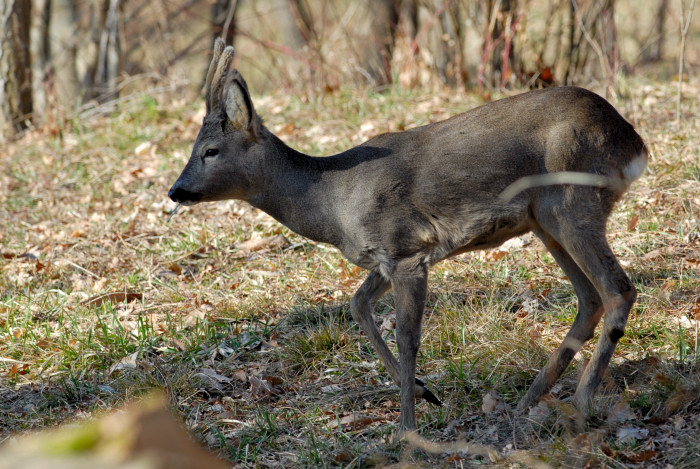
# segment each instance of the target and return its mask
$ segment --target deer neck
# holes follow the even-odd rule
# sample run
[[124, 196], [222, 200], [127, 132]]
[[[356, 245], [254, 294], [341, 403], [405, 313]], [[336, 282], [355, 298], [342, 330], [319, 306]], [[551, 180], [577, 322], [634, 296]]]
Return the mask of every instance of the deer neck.
[[333, 172], [326, 169], [323, 163], [324, 158], [317, 158], [306, 155], [289, 147], [269, 131], [265, 131], [263, 135], [265, 150], [263, 178], [255, 193], [246, 199], [253, 206], [265, 212], [296, 233], [316, 241], [337, 245], [340, 239], [338, 227], [334, 215], [333, 204], [336, 199], [334, 195]]

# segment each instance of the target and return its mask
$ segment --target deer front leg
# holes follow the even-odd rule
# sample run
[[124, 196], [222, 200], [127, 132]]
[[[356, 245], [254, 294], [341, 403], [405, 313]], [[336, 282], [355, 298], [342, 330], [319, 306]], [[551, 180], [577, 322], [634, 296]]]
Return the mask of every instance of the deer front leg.
[[[371, 272], [351, 301], [351, 314], [369, 340], [373, 348], [396, 384], [401, 386], [400, 367], [396, 358], [384, 341], [372, 318], [372, 313], [376, 300], [383, 294], [391, 288], [391, 283], [378, 273]], [[415, 378], [414, 387], [415, 397], [422, 398], [436, 405], [442, 405], [438, 398], [419, 380]]]
[[372, 313], [376, 300], [384, 293], [389, 290], [391, 286], [390, 282], [377, 273], [371, 272], [351, 300], [351, 314], [362, 330], [367, 336], [375, 351], [395, 382], [400, 383], [398, 362], [384, 341], [372, 318]]
[[415, 412], [416, 362], [421, 340], [421, 326], [427, 293], [427, 269], [418, 267], [417, 271], [401, 272], [400, 268], [391, 280], [395, 296], [397, 325], [396, 329], [400, 363], [400, 386], [401, 412], [400, 429], [405, 430], [414, 429], [416, 425]]

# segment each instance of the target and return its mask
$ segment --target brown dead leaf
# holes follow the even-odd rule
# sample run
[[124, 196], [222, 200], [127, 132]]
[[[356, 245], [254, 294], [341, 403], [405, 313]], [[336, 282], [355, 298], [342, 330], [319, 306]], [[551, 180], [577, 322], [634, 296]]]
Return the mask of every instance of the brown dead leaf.
[[676, 284], [676, 280], [674, 279], [666, 279], [660, 288], [663, 291], [667, 292], [671, 292], [674, 288]]
[[382, 322], [380, 329], [382, 336], [385, 336], [390, 333], [396, 329], [396, 314], [389, 314]]
[[225, 385], [231, 383], [231, 378], [224, 376], [209, 368], [203, 368], [192, 376], [197, 378], [200, 386], [204, 387], [209, 392], [215, 391], [218, 392], [223, 392], [226, 387]]
[[653, 250], [648, 252], [642, 256], [642, 260], [648, 261], [660, 259], [665, 257], [674, 255], [676, 252], [676, 248], [673, 246], [665, 246]]
[[636, 414], [631, 408], [628, 402], [624, 400], [620, 400], [614, 405], [608, 414], [607, 423], [612, 424], [629, 420], [633, 420], [637, 418]]
[[698, 398], [697, 390], [683, 388], [677, 390], [671, 394], [664, 404], [664, 410], [670, 415], [687, 406]]
[[138, 292], [119, 291], [117, 292], [111, 292], [91, 297], [84, 301], [83, 304], [90, 306], [100, 306], [106, 302], [118, 303], [125, 302], [129, 302], [143, 299], [143, 294]]
[[354, 266], [349, 269], [347, 265], [347, 261], [345, 259], [341, 259], [338, 264], [338, 276], [342, 284], [346, 286], [350, 285], [353, 281], [359, 278], [364, 273], [364, 269], [358, 266]]
[[686, 424], [687, 423], [685, 419], [682, 415], [677, 415], [673, 420], [673, 424], [674, 428], [676, 431], [680, 431]]
[[654, 450], [649, 449], [636, 452], [628, 453], [620, 453], [620, 459], [635, 464], [639, 464], [648, 461], [657, 457], [659, 453]]
[[497, 411], [501, 411], [506, 409], [506, 405], [504, 400], [496, 391], [492, 390], [483, 396], [482, 401], [482, 410], [485, 414], [489, 414]]
[[170, 339], [172, 344], [178, 351], [182, 351], [186, 350], [187, 347], [185, 343], [181, 340], [177, 338], [173, 337]]
[[292, 135], [299, 128], [293, 123], [288, 123], [282, 127], [278, 130], [277, 131], [278, 135]]
[[[584, 456], [591, 456], [591, 441], [587, 433], [579, 433], [576, 437], [567, 444], [570, 453], [576, 452], [577, 453], [583, 453]], [[583, 465], [579, 466], [583, 468]]]
[[262, 374], [262, 379], [268, 382], [273, 386], [277, 386], [282, 385], [284, 381], [279, 377], [265, 374]]
[[661, 372], [659, 372], [654, 375], [654, 379], [665, 386], [671, 387], [675, 385], [671, 377]]
[[354, 414], [348, 415], [339, 419], [336, 419], [328, 423], [327, 428], [334, 429], [339, 427], [343, 431], [350, 431], [359, 430], [366, 427], [375, 422], [383, 421], [387, 420], [383, 417], [371, 416], [363, 414]]
[[252, 375], [248, 378], [251, 386], [250, 390], [253, 397], [267, 397], [275, 394], [272, 384], [267, 380], [257, 376]]
[[612, 449], [604, 440], [600, 445], [600, 448], [603, 453], [604, 454], [609, 457], [613, 459], [617, 459], [617, 451]]
[[[218, 459], [194, 441], [182, 427], [178, 420], [170, 412], [163, 398], [156, 395], [139, 403], [129, 406], [125, 413], [117, 413], [109, 415], [98, 422], [99, 436], [103, 452], [110, 448], [119, 456], [129, 461], [142, 460], [145, 456], [160, 462], [159, 467], [171, 467], [175, 465], [183, 469], [207, 467], [213, 469], [225, 468], [230, 466]], [[118, 448], [117, 442], [121, 442], [123, 448], [119, 451], [115, 452]]]
[[558, 399], [551, 398], [547, 401], [550, 406], [561, 414], [566, 418], [572, 421], [576, 421], [579, 419], [580, 415], [579, 411], [577, 410], [571, 402], [564, 402]]
[[543, 326], [540, 324], [535, 324], [528, 332], [528, 336], [529, 336], [531, 340], [536, 341], [540, 338], [542, 334]]
[[252, 252], [270, 249], [277, 249], [289, 244], [288, 240], [282, 235], [276, 235], [263, 238], [254, 238], [237, 244], [236, 247], [240, 250], [246, 252]]
[[248, 379], [247, 375], [243, 369], [236, 369], [232, 374], [233, 379], [234, 379], [243, 383], [247, 383]]
[[108, 376], [117, 371], [124, 370], [132, 370], [137, 368], [138, 351], [137, 351], [123, 358], [117, 362], [112, 365], [109, 369]]
[[184, 327], [192, 327], [199, 323], [206, 322], [208, 318], [209, 314], [213, 309], [212, 305], [208, 303], [203, 303], [198, 307], [190, 312], [184, 317], [183, 321]]
[[334, 461], [337, 463], [349, 463], [354, 460], [354, 456], [353, 453], [348, 449], [346, 448], [342, 450], [334, 457]]
[[180, 265], [176, 263], [170, 263], [167, 268], [176, 275], [181, 275], [183, 271], [183, 267]]
[[551, 411], [550, 407], [547, 403], [547, 401], [543, 399], [537, 405], [532, 407], [528, 413], [528, 418], [535, 423], [541, 424], [545, 422], [549, 417], [551, 415]]
[[10, 377], [15, 378], [18, 376], [24, 375], [28, 373], [29, 371], [29, 365], [30, 364], [26, 363], [21, 364], [15, 363], [11, 368], [9, 373]]
[[494, 261], [498, 261], [502, 259], [508, 255], [508, 251], [498, 250], [494, 250], [492, 251], [488, 251], [486, 255], [486, 258]]
[[[176, 467], [183, 469], [207, 468], [222, 469], [231, 466], [218, 459], [194, 441], [168, 409], [162, 396], [152, 396], [136, 404], [129, 405], [126, 409], [103, 416], [96, 420], [92, 419], [53, 429], [20, 436], [12, 446], [5, 445], [0, 451], [0, 467], [53, 468], [97, 467], [113, 468], [122, 467], [157, 468]], [[89, 445], [84, 443], [89, 434]]]
[[633, 215], [628, 219], [627, 226], [627, 230], [630, 231], [634, 231], [637, 225], [639, 220], [639, 216], [637, 215]]

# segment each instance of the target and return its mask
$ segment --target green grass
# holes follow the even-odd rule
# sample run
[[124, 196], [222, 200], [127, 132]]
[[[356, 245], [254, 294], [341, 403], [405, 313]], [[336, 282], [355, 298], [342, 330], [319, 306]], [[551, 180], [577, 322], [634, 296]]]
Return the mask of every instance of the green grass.
[[[349, 314], [349, 299], [365, 277], [331, 248], [304, 240], [242, 202], [223, 202], [182, 209], [168, 224], [166, 192], [186, 161], [198, 129], [195, 107], [171, 108], [169, 99], [144, 98], [142, 110], [68, 123], [58, 132], [37, 128], [6, 148], [0, 180], [0, 218], [6, 220], [0, 235], [0, 440], [6, 440], [29, 430], [46, 428], [122, 404], [161, 388], [189, 431], [216, 453], [241, 467], [292, 467], [369, 466], [402, 462], [424, 467], [456, 467], [492, 464], [484, 456], [432, 454], [392, 440], [399, 414], [398, 391]], [[443, 262], [432, 270], [418, 371], [445, 404], [441, 409], [419, 402], [417, 409], [421, 435], [434, 441], [465, 441], [503, 448], [515, 440], [528, 457], [554, 465], [571, 464], [572, 453], [595, 464], [623, 467], [655, 437], [656, 466], [692, 467], [698, 463], [700, 365], [696, 348], [700, 273], [697, 244], [700, 177], [700, 152], [691, 137], [699, 132], [697, 120], [683, 120], [678, 127], [663, 116], [673, 115], [675, 87], [662, 83], [649, 84], [626, 79], [624, 96], [613, 103], [626, 115], [635, 114], [653, 156], [649, 169], [617, 206], [609, 224], [610, 242], [639, 290], [639, 299], [600, 391], [589, 433], [590, 450], [583, 457], [566, 418], [566, 406], [555, 406], [545, 420], [514, 429], [510, 413], [483, 414], [482, 397], [493, 389], [513, 407], [572, 323], [577, 305], [571, 286], [537, 239], [508, 253], [474, 252]], [[305, 101], [281, 95], [260, 99], [259, 113], [293, 148], [319, 155], [332, 154], [381, 132], [399, 130], [448, 117], [481, 103], [476, 96], [445, 91], [429, 94], [392, 87], [383, 93], [346, 88]], [[606, 423], [605, 418], [621, 400], [637, 415], [629, 424], [649, 430], [649, 438], [621, 444], [615, 433], [624, 423]], [[553, 397], [564, 400], [573, 393], [583, 362], [593, 350], [592, 340], [561, 379]], [[235, 246], [251, 238], [283, 234], [294, 248], [244, 252]], [[377, 419], [350, 431], [331, 424], [354, 412]], [[394, 312], [390, 293], [379, 301], [375, 313], [381, 326]], [[133, 302], [93, 301], [100, 295], [121, 292], [140, 294]], [[268, 379], [274, 392], [254, 391], [250, 378]], [[652, 93], [658, 100], [654, 108], [638, 107]], [[683, 103], [697, 115], [697, 93]], [[396, 349], [392, 328], [384, 330], [390, 348]], [[201, 370], [210, 370], [229, 380], [216, 381]], [[680, 442], [675, 445], [662, 443], [670, 433]], [[604, 453], [603, 441], [616, 453]]]

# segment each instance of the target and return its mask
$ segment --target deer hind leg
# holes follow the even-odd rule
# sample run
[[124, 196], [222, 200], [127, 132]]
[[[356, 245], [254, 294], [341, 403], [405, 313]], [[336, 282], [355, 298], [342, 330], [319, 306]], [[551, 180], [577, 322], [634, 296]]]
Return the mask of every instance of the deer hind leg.
[[526, 394], [519, 402], [518, 409], [524, 410], [538, 403], [541, 397], [547, 393], [566, 369], [575, 355], [586, 341], [592, 337], [595, 329], [603, 314], [602, 300], [595, 288], [573, 259], [553, 237], [541, 229], [537, 228], [533, 230], [542, 241], [571, 282], [578, 299], [578, 311], [572, 326], [562, 343], [550, 356], [546, 365], [540, 372]]
[[[598, 292], [605, 315], [602, 333], [592, 357], [583, 373], [574, 396], [574, 403], [580, 412], [586, 413], [592, 401], [593, 397], [613, 354], [619, 339], [623, 336], [629, 313], [636, 298], [636, 289], [620, 265], [608, 244], [605, 235], [605, 227], [606, 215], [600, 214], [591, 214], [585, 219], [568, 217], [563, 220], [561, 216], [537, 221], [556, 240], [575, 262]], [[560, 213], [579, 214], [575, 207], [564, 207]], [[600, 314], [592, 314], [590, 320], [592, 325]], [[589, 327], [581, 327], [584, 332]]]
[[[369, 340], [376, 353], [396, 384], [401, 387], [401, 376], [399, 363], [383, 339], [372, 318], [372, 313], [376, 300], [383, 294], [391, 288], [391, 283], [379, 274], [372, 271], [351, 300], [351, 314]], [[414, 379], [414, 393], [415, 397], [424, 399], [436, 405], [443, 405], [437, 398], [419, 379]]]

